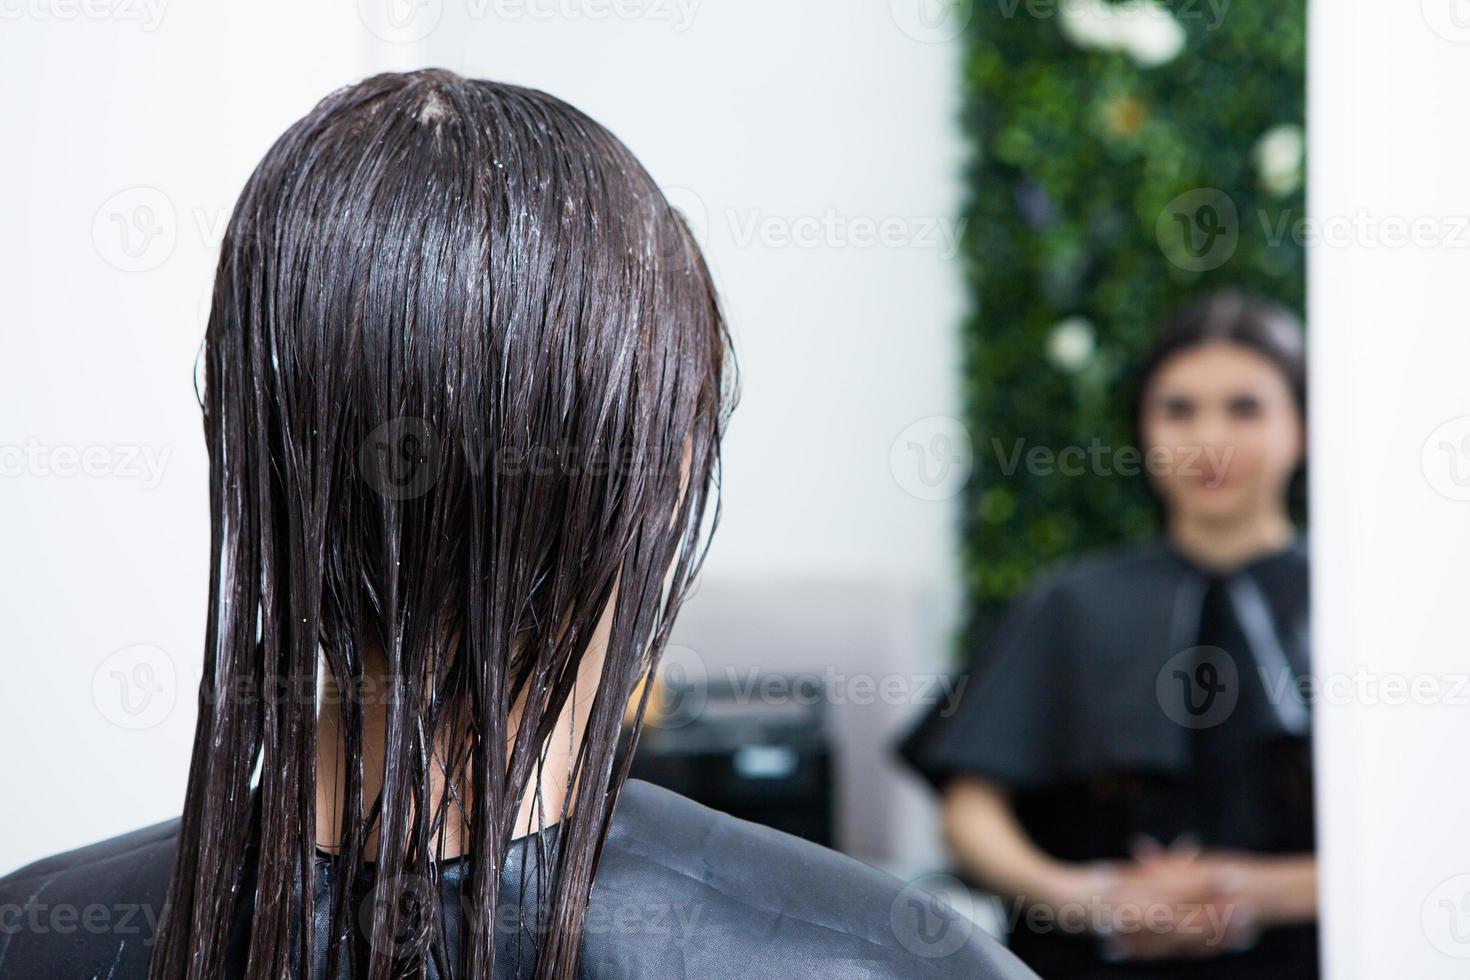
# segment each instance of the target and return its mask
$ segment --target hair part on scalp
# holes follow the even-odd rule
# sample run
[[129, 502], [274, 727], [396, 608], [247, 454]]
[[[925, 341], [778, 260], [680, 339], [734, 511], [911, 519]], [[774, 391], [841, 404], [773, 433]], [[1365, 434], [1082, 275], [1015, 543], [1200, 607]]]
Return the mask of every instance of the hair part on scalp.
[[[326, 977], [422, 976], [431, 960], [444, 977], [498, 974], [496, 942], [502, 868], [524, 794], [539, 790], [539, 758], [570, 698], [594, 628], [612, 602], [606, 656], [549, 854], [536, 855], [534, 977], [575, 976], [593, 874], [628, 764], [614, 765], [623, 713], [637, 684], [653, 672], [718, 519], [719, 442], [735, 396], [735, 366], [710, 274], [687, 227], [628, 149], [585, 114], [542, 92], [428, 70], [376, 76], [332, 93], [280, 137], [248, 180], [224, 236], [206, 335], [201, 403], [209, 456], [211, 576], [199, 713], [178, 849], [150, 974], [154, 980], [222, 977], [233, 928], [249, 905], [246, 980], [310, 974], [317, 928], [326, 927]], [[317, 711], [338, 711], [348, 766], [337, 820], [343, 846], [332, 875], [348, 883], [372, 860], [378, 881], [427, 881], [424, 941], [404, 950], [405, 910], [398, 901], [377, 903], [362, 926], [343, 886], [321, 911], [309, 891], [316, 854]], [[362, 704], [320, 705], [316, 691], [328, 677], [340, 692], [359, 691], [368, 658], [380, 651], [389, 673], [382, 793], [364, 799]], [[462, 903], [475, 913], [454, 961], [445, 945], [435, 852], [450, 820], [463, 820], [469, 869]], [[630, 735], [635, 745], [649, 691], [645, 684]]]

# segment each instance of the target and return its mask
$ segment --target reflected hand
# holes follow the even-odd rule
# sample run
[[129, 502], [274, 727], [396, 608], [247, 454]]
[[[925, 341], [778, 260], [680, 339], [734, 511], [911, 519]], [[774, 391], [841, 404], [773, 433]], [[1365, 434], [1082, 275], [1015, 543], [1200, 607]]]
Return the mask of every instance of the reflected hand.
[[1134, 848], [1134, 861], [1111, 864], [1112, 880], [1103, 893], [1103, 904], [1109, 913], [1103, 932], [1106, 953], [1112, 958], [1146, 960], [1173, 958], [1204, 958], [1251, 945], [1259, 935], [1259, 912], [1244, 882], [1249, 876], [1242, 859], [1232, 856], [1203, 854], [1193, 842], [1181, 841], [1167, 849], [1147, 840]]

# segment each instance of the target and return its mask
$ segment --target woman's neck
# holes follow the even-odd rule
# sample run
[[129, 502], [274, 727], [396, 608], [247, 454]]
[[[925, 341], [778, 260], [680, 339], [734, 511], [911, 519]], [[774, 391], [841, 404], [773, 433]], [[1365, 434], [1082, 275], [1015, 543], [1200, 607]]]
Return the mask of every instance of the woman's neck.
[[[541, 758], [520, 801], [512, 837], [524, 837], [559, 821], [568, 801], [571, 765], [584, 737], [595, 697], [601, 683], [618, 592], [616, 583], [578, 663], [575, 683], [542, 750]], [[318, 846], [333, 851], [341, 846], [340, 818], [348, 770], [340, 711], [335, 706], [344, 703], [330, 672], [325, 672], [326, 684], [321, 704], [333, 706], [318, 712], [316, 792], [316, 834]], [[383, 784], [389, 694], [393, 689], [386, 655], [372, 647], [364, 652], [361, 744], [363, 813], [368, 813]], [[434, 856], [441, 859], [459, 856], [468, 848], [468, 819], [474, 804], [466, 779], [459, 779], [454, 787], [456, 796], [445, 810], [443, 833], [436, 836]], [[463, 740], [470, 736], [466, 730], [439, 733], [429, 776], [431, 812], [438, 813], [447, 790], [444, 772], [449, 760], [463, 757]], [[524, 689], [507, 717], [507, 758], [520, 725], [527, 693]], [[364, 841], [364, 858], [378, 853], [376, 828]]]
[[[336, 706], [344, 703], [333, 677], [327, 675], [322, 703], [328, 706], [319, 712], [316, 760], [316, 841], [319, 848], [333, 853], [342, 847], [341, 814], [348, 770], [342, 716]], [[585, 711], [567, 706], [550, 741], [540, 770], [539, 805], [534, 775], [521, 802], [513, 838], [527, 835], [560, 819], [565, 798], [571, 759], [568, 747], [585, 726]], [[367, 815], [383, 786], [390, 678], [385, 663], [379, 658], [363, 675], [361, 750], [363, 815]], [[435, 859], [459, 857], [469, 846], [468, 818], [472, 805], [464, 778], [456, 780], [455, 798], [444, 810], [443, 832], [435, 835]], [[445, 768], [452, 757], [463, 758], [463, 747], [456, 754], [446, 733], [439, 738], [429, 776], [431, 810], [437, 814], [447, 792]], [[363, 857], [370, 861], [377, 853], [377, 824], [364, 841]], [[508, 727], [512, 740], [519, 721], [520, 710], [513, 710]]]
[[1295, 539], [1296, 531], [1284, 507], [1276, 506], [1260, 512], [1228, 518], [1198, 518], [1187, 515], [1172, 515], [1166, 526], [1166, 536], [1177, 550], [1204, 568], [1224, 572], [1241, 567], [1260, 557], [1284, 550]]

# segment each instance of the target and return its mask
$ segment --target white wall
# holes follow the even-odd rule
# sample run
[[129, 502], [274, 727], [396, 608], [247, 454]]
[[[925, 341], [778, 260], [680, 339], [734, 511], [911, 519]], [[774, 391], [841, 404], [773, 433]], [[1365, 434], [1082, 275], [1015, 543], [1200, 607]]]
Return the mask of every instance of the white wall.
[[7, 142], [0, 164], [0, 416], [0, 725], [7, 746], [0, 767], [0, 868], [178, 813], [191, 740], [207, 584], [207, 468], [192, 377], [220, 230], [243, 181], [270, 141], [322, 93], [361, 72], [368, 49], [351, 7], [332, 12], [275, 0], [230, 12], [219, 5], [170, 3], [160, 8], [119, 0], [98, 5], [5, 4], [0, 32], [0, 128]]
[[1470, 331], [1464, 298], [1470, 269], [1470, 137], [1464, 101], [1470, 86], [1470, 8], [1456, 0], [1321, 0], [1313, 4], [1310, 70], [1310, 213], [1322, 236], [1311, 250], [1313, 544], [1317, 666], [1324, 679], [1342, 682], [1343, 695], [1325, 696], [1316, 714], [1327, 966], [1333, 980], [1398, 976], [1429, 980], [1470, 974], [1470, 784], [1465, 767], [1470, 735], [1470, 661], [1464, 617], [1470, 525]]
[[[776, 580], [820, 591], [844, 581], [898, 610], [893, 641], [863, 653], [864, 671], [907, 675], [934, 667], [949, 627], [951, 499], [927, 491], [900, 441], [896, 470], [889, 452], [911, 423], [955, 412], [953, 331], [961, 306], [956, 263], [950, 261], [962, 147], [954, 130], [957, 68], [949, 24], [922, 20], [919, 3], [749, 0], [498, 0], [201, 3], [196, 0], [105, 0], [89, 7], [33, 0], [0, 4], [0, 129], [10, 141], [0, 160], [0, 597], [0, 727], [8, 746], [0, 766], [0, 869], [178, 813], [191, 737], [207, 583], [207, 472], [192, 376], [220, 228], [246, 176], [274, 136], [330, 89], [374, 71], [433, 64], [546, 89], [582, 107], [623, 137], [700, 227], [728, 307], [746, 384], [727, 447], [726, 518], [708, 565], [708, 591], [730, 595]], [[896, 856], [898, 822], [925, 828], [923, 792], [905, 783], [874, 828], [876, 856]], [[80, 464], [67, 453], [85, 451], [89, 475], [57, 475]], [[881, 723], [891, 730], [907, 711], [888, 706]]]

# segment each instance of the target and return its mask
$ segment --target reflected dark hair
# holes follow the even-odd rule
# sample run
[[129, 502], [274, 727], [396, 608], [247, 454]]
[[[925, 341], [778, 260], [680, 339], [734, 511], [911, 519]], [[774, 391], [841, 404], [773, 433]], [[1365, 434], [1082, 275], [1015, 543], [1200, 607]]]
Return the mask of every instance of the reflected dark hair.
[[[1300, 320], [1284, 306], [1232, 287], [1212, 292], [1178, 310], [1165, 321], [1135, 370], [1129, 415], [1138, 449], [1146, 451], [1141, 418], [1148, 390], [1161, 366], [1177, 353], [1212, 343], [1226, 343], [1254, 351], [1273, 363], [1288, 382], [1300, 419], [1305, 423], [1307, 408], [1307, 370], [1304, 333]], [[1288, 495], [1292, 512], [1300, 518], [1305, 499], [1304, 466], [1299, 466]]]
[[[729, 339], [707, 268], [687, 227], [628, 149], [587, 115], [540, 92], [431, 70], [377, 76], [332, 93], [280, 137], [248, 180], [224, 236], [203, 353], [202, 409], [210, 463], [211, 577], [199, 714], [179, 842], [151, 978], [219, 978], [236, 916], [253, 901], [244, 978], [308, 975], [315, 929], [327, 927], [328, 978], [346, 948], [353, 977], [420, 976], [431, 958], [443, 975], [492, 976], [499, 879], [523, 795], [539, 783], [538, 758], [568, 700], [594, 628], [612, 600], [610, 640], [549, 859], [538, 863], [535, 977], [575, 975], [592, 879], [628, 763], [614, 764], [624, 707], [654, 669], [718, 518], [719, 441], [735, 395]], [[337, 880], [351, 883], [368, 860], [380, 881], [419, 876], [440, 921], [436, 851], [452, 805], [465, 820], [466, 903], [478, 927], [461, 933], [460, 962], [448, 965], [440, 929], [410, 958], [391, 941], [407, 924], [398, 901], [374, 907], [366, 963], [348, 938], [359, 922], [341, 887], [328, 911], [301, 894], [313, 871], [319, 661], [341, 692], [352, 692], [378, 650], [389, 674], [383, 788], [376, 800], [363, 800], [361, 704], [344, 696], [340, 710], [347, 759]], [[631, 732], [636, 743], [650, 686], [644, 685]], [[430, 777], [448, 786], [436, 801]]]
[[1305, 420], [1307, 403], [1305, 342], [1300, 321], [1284, 307], [1260, 297], [1235, 289], [1224, 289], [1210, 294], [1185, 306], [1165, 321], [1137, 367], [1131, 417], [1137, 425], [1148, 388], [1161, 365], [1176, 353], [1210, 343], [1221, 342], [1247, 348], [1269, 359], [1289, 382], [1300, 415]]

